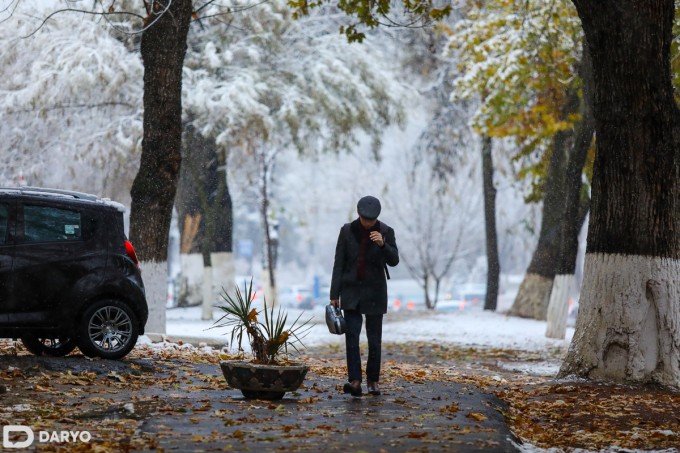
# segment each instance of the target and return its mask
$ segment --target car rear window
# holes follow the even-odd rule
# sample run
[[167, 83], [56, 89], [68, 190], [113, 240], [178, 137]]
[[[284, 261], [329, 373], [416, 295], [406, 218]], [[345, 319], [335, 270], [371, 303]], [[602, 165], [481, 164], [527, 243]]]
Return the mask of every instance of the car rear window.
[[32, 205], [24, 205], [24, 241], [29, 242], [62, 241], [80, 240], [82, 236], [81, 220], [81, 216], [80, 212], [76, 211], [52, 207]]

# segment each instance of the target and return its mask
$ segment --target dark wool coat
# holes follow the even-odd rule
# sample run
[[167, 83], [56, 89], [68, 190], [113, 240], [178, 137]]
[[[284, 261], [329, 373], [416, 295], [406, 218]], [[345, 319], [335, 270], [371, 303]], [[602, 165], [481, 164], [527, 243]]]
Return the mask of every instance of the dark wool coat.
[[340, 299], [342, 309], [355, 310], [359, 308], [361, 313], [371, 315], [383, 314], [387, 312], [387, 288], [385, 270], [385, 264], [393, 267], [397, 265], [399, 261], [398, 249], [396, 243], [394, 229], [379, 221], [370, 229], [381, 232], [384, 239], [384, 246], [380, 247], [374, 242], [369, 240], [366, 250], [366, 278], [361, 282], [357, 276], [357, 262], [359, 254], [362, 227], [358, 218], [354, 221], [346, 224], [341, 228], [337, 243], [331, 283], [330, 300]]

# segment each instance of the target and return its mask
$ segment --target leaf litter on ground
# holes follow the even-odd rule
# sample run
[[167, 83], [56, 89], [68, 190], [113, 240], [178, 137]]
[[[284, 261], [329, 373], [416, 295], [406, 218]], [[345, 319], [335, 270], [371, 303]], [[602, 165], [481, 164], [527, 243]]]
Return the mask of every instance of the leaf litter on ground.
[[[615, 446], [628, 449], [649, 450], [673, 449], [680, 445], [680, 393], [673, 389], [614, 385], [582, 381], [556, 381], [550, 376], [538, 376], [503, 368], [500, 363], [537, 363], [560, 360], [566, 351], [557, 348], [539, 352], [422, 342], [405, 344], [389, 343], [384, 346], [384, 388], [399, 390], [406, 383], [453, 382], [496, 394], [507, 405], [500, 410], [520, 440], [538, 447], [570, 451], [576, 448], [597, 451]], [[151, 346], [139, 346], [129, 355], [128, 373], [114, 370], [101, 374], [91, 371], [76, 372], [51, 369], [35, 364], [22, 368], [0, 364], [0, 383], [7, 388], [0, 414], [0, 424], [31, 424], [36, 429], [52, 430], [67, 429], [78, 413], [87, 415], [78, 419], [80, 429], [95, 428], [101, 437], [97, 448], [151, 449], [168, 433], [138, 435], [144, 413], [207, 414], [224, 419], [225, 424], [246, 427], [231, 433], [231, 439], [240, 442], [256, 434], [251, 425], [267, 420], [256, 416], [235, 417], [235, 412], [252, 411], [256, 407], [270, 411], [273, 417], [292, 408], [278, 403], [243, 408], [244, 400], [226, 398], [222, 401], [241, 408], [237, 410], [213, 410], [209, 400], [194, 406], [183, 402], [183, 392], [228, 389], [221, 376], [207, 375], [194, 368], [196, 364], [218, 364], [226, 352], [167, 342]], [[346, 374], [342, 348], [318, 347], [298, 359], [311, 366], [308, 380], [298, 394], [297, 412], [308, 413], [320, 401], [341, 392], [341, 385], [322, 389], [315, 380], [322, 377], [340, 380]], [[295, 437], [326, 436], [331, 425], [320, 424], [316, 426], [290, 425], [276, 428], [278, 435]], [[137, 395], [144, 388], [153, 386], [175, 389], [177, 398], [164, 401]], [[441, 395], [433, 398], [443, 402], [439, 412], [453, 416], [461, 410], [456, 401], [456, 395]], [[0, 342], [2, 355], [19, 358], [29, 355], [13, 342]], [[401, 434], [407, 439], [429, 441], [432, 433], [420, 429]], [[464, 412], [464, 416], [479, 422], [482, 430], [486, 416], [475, 412]], [[410, 407], [409, 395], [394, 398], [394, 404]], [[123, 406], [131, 402], [143, 411], [135, 415]], [[22, 401], [14, 401], [11, 394], [19, 388], [23, 393]], [[88, 420], [87, 414], [100, 414], [99, 418]], [[424, 427], [424, 422], [415, 421], [413, 427]], [[116, 411], [121, 413], [116, 417], [105, 417]]]

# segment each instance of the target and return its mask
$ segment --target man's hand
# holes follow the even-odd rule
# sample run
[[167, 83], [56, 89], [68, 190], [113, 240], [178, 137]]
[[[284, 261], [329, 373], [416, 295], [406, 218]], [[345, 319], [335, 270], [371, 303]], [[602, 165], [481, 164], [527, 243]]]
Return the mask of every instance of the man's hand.
[[383, 237], [380, 232], [376, 231], [372, 231], [369, 236], [371, 240], [377, 244], [378, 246], [383, 247], [384, 245], [384, 241]]
[[339, 307], [339, 300], [337, 299], [333, 299], [335, 300], [330, 300], [330, 304], [337, 308]]

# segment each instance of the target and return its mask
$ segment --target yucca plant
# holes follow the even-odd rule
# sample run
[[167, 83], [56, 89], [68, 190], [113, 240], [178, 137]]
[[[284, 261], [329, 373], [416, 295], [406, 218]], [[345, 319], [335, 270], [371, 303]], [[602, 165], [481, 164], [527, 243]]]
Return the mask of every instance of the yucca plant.
[[[255, 363], [264, 364], [277, 364], [280, 356], [289, 354], [289, 349], [300, 353], [298, 346], [303, 347], [301, 339], [306, 335], [311, 327], [310, 322], [311, 318], [305, 321], [301, 321], [301, 314], [287, 327], [287, 314], [279, 308], [276, 312], [273, 306], [267, 307], [266, 297], [264, 300], [264, 309], [260, 311], [253, 307], [255, 296], [251, 279], [249, 286], [244, 283], [244, 292], [236, 284], [235, 288], [235, 297], [224, 291], [221, 296], [225, 303], [216, 307], [224, 312], [223, 316], [215, 322], [212, 328], [231, 328], [231, 345], [236, 338], [239, 352], [244, 353], [242, 345], [244, 334], [248, 337]], [[262, 314], [265, 322], [258, 320]]]

